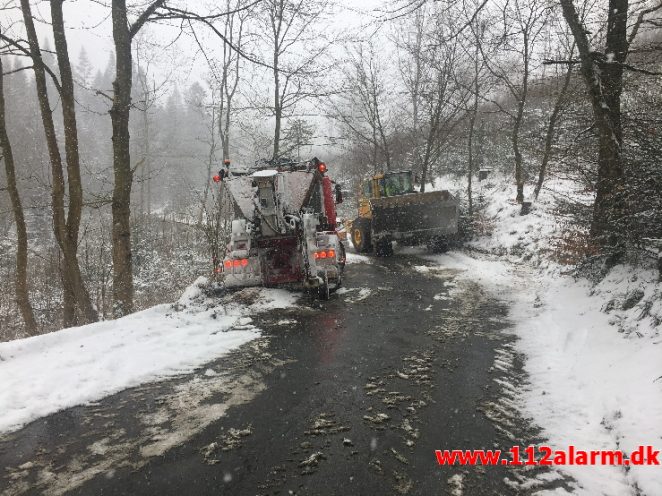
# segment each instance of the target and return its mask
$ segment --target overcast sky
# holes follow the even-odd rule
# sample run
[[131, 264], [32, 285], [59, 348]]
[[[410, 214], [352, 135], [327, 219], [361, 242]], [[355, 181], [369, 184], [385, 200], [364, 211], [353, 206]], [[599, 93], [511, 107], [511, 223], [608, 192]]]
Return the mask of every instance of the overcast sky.
[[[72, 62], [77, 62], [80, 51], [84, 47], [94, 67], [101, 70], [105, 67], [112, 51], [112, 29], [110, 17], [110, 8], [89, 0], [67, 0], [63, 4], [68, 40]], [[328, 28], [333, 31], [346, 29], [354, 34], [371, 33], [376, 29], [371, 23], [378, 14], [378, 10], [384, 5], [384, 0], [337, 0], [334, 14], [330, 20]], [[48, 38], [52, 48], [52, 33], [49, 25], [50, 15], [49, 2], [40, 1], [33, 4], [33, 13], [37, 21], [37, 28], [41, 39]], [[170, 27], [151, 25], [148, 28], [150, 38], [166, 46], [177, 37], [178, 29]], [[187, 39], [177, 41], [177, 53], [187, 53], [192, 56], [198, 51], [193, 40]], [[207, 2], [196, 0], [189, 0], [187, 4], [190, 10], [204, 12]], [[209, 35], [204, 28], [199, 27], [198, 31], [208, 41], [210, 50], [218, 44], [218, 40]], [[20, 11], [15, 11], [11, 16], [16, 20], [20, 20]]]
[[[156, 49], [147, 50], [151, 56], [157, 55], [150, 68], [157, 85], [166, 81], [165, 95], [177, 87], [182, 91], [196, 80], [202, 82], [209, 73], [207, 62], [194, 39], [188, 34], [181, 35], [178, 27], [150, 24], [142, 30], [138, 40], [142, 39], [157, 45]], [[78, 65], [80, 52], [84, 48], [88, 58], [96, 71], [105, 69], [113, 50], [110, 7], [93, 0], [66, 0], [63, 5], [71, 61], [74, 66]], [[345, 41], [352, 37], [365, 37], [375, 33], [379, 25], [376, 21], [385, 5], [394, 5], [393, 1], [387, 3], [383, 0], [336, 0], [334, 4], [333, 13], [328, 23], [311, 27], [317, 30], [328, 28], [328, 33], [347, 32], [340, 40]], [[52, 34], [50, 24], [50, 7], [48, 1], [40, 0], [33, 4], [33, 13], [41, 41], [48, 39], [49, 48], [53, 47]], [[315, 140], [318, 146], [324, 148], [325, 136], [335, 136], [335, 122], [323, 117], [316, 118], [311, 116], [311, 111], [301, 107], [301, 113], [316, 125], [319, 138]], [[196, 33], [208, 57], [214, 58], [214, 51], [222, 47], [220, 40], [205, 26], [196, 26]], [[187, 9], [201, 13], [209, 12], [209, 1], [188, 0]], [[16, 9], [10, 15], [15, 22], [12, 29], [22, 31], [20, 36], [24, 37], [20, 10]], [[258, 76], [248, 84], [269, 84], [266, 72], [257, 70]], [[100, 88], [108, 92], [112, 88]], [[148, 2], [141, 0], [143, 7]], [[336, 51], [341, 55], [341, 46]], [[0, 20], [6, 27], [5, 20]]]

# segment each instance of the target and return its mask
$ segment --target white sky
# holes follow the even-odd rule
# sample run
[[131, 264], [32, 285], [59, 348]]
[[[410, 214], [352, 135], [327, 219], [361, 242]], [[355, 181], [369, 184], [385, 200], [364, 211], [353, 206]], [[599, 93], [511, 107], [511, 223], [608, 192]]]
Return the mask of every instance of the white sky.
[[[72, 64], [77, 62], [80, 51], [84, 47], [95, 69], [103, 69], [106, 65], [112, 49], [112, 29], [110, 17], [110, 8], [89, 0], [66, 0], [63, 5], [67, 36]], [[332, 31], [347, 30], [354, 34], [373, 32], [375, 27], [365, 28], [375, 17], [374, 11], [384, 5], [384, 0], [365, 0], [361, 1], [339, 0], [335, 4], [335, 12], [328, 27]], [[48, 38], [52, 46], [51, 28], [48, 24], [50, 17], [50, 9], [48, 1], [39, 1], [33, 4], [33, 13], [37, 21], [37, 28], [41, 39]], [[179, 29], [171, 27], [152, 25], [147, 28], [150, 36], [161, 44], [166, 44], [176, 38]], [[186, 8], [201, 13], [205, 12], [205, 2], [198, 0], [189, 0]], [[218, 39], [213, 35], [209, 36], [210, 30], [200, 26], [196, 30], [208, 39], [210, 46], [219, 45]], [[177, 46], [183, 48], [188, 44], [190, 53], [198, 51], [193, 40], [180, 40]], [[20, 12], [16, 11], [10, 16], [20, 20]], [[201, 63], [205, 65], [204, 58]]]
[[[197, 44], [188, 33], [180, 36], [179, 28], [149, 23], [141, 32], [139, 37], [157, 45], [156, 49], [146, 51], [150, 57], [156, 56], [150, 67], [150, 71], [154, 76], [157, 86], [167, 80], [165, 95], [176, 86], [182, 91], [197, 79], [202, 83], [208, 74], [208, 65]], [[85, 49], [88, 58], [95, 70], [104, 70], [113, 51], [111, 14], [109, 7], [91, 0], [66, 0], [63, 5], [71, 63], [77, 67], [81, 50]], [[329, 33], [346, 32], [339, 40], [343, 42], [355, 37], [365, 37], [377, 31], [376, 18], [385, 5], [392, 6], [394, 2], [383, 0], [336, 0], [330, 22], [312, 27], [316, 30], [327, 28]], [[306, 152], [325, 155], [332, 151], [322, 145], [326, 140], [323, 136], [336, 136], [335, 124], [331, 119], [310, 117], [311, 112], [302, 107], [299, 112], [316, 125], [318, 138], [314, 141], [319, 145]], [[40, 41], [47, 39], [51, 50], [53, 45], [50, 23], [50, 6], [48, 1], [37, 0], [32, 4]], [[196, 25], [196, 33], [208, 56], [213, 59], [214, 50], [222, 47], [222, 41], [205, 26]], [[265, 85], [265, 95], [270, 94], [268, 75], [265, 71], [255, 70], [246, 62], [243, 70], [244, 74], [256, 73], [247, 84]], [[16, 9], [5, 19], [0, 19], [5, 28], [7, 20], [14, 21], [13, 30], [19, 32], [24, 37], [20, 10]], [[197, 0], [188, 0], [185, 8], [200, 13], [209, 12], [209, 1]], [[342, 47], [332, 49], [335, 55], [341, 56]], [[148, 4], [147, 0], [140, 3]]]

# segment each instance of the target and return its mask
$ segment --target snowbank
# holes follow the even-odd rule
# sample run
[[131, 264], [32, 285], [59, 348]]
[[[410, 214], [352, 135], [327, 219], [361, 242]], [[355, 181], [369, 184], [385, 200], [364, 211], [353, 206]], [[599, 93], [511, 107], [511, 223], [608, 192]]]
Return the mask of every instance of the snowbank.
[[[512, 306], [510, 316], [518, 339], [516, 348], [527, 356], [525, 368], [530, 386], [519, 394], [519, 406], [525, 418], [532, 418], [554, 449], [567, 449], [571, 444], [582, 450], [622, 450], [630, 453], [642, 444], [662, 448], [662, 330], [650, 307], [646, 318], [640, 318], [642, 309], [632, 305], [633, 287], [645, 293], [654, 293], [659, 302], [662, 289], [649, 271], [620, 266], [616, 268], [595, 288], [587, 281], [549, 275], [500, 261], [473, 258], [459, 253], [427, 257], [441, 268], [461, 271], [455, 279], [477, 281], [500, 298], [509, 298]], [[574, 477], [579, 485], [573, 493], [585, 495], [662, 494], [662, 471], [659, 466], [631, 466], [627, 468], [614, 466], [568, 466], [556, 467]], [[622, 322], [637, 319], [637, 332], [624, 332]], [[606, 307], [606, 302], [617, 302]]]
[[[652, 445], [662, 449], [662, 347], [658, 330], [648, 329], [649, 337], [642, 339], [632, 334], [628, 336], [618, 332], [608, 315], [601, 311], [605, 302], [599, 293], [591, 295], [592, 289], [588, 281], [575, 282], [566, 278], [552, 280], [536, 288], [537, 301], [523, 298], [515, 306], [512, 316], [517, 323], [518, 348], [527, 355], [525, 369], [530, 376], [531, 388], [522, 394], [523, 410], [542, 427], [552, 446], [559, 449], [574, 445], [581, 449], [619, 449], [629, 453], [641, 445]], [[574, 477], [583, 489], [576, 493], [613, 495], [630, 494], [636, 486], [645, 495], [662, 495], [662, 470], [658, 467], [638, 467], [598, 466], [594, 467], [566, 466], [560, 468]]]
[[[550, 180], [528, 215], [520, 216], [520, 206], [513, 201], [514, 187], [509, 181], [494, 178], [476, 189], [476, 203], [480, 212], [482, 234], [467, 244], [480, 253], [489, 254], [490, 258], [472, 257], [457, 253], [429, 258], [445, 269], [462, 270], [457, 280], [468, 279], [479, 282], [498, 297], [510, 299], [517, 349], [526, 356], [525, 368], [530, 386], [519, 394], [519, 406], [524, 417], [532, 418], [554, 449], [566, 449], [570, 444], [584, 450], [601, 449], [632, 451], [640, 445], [662, 446], [662, 285], [658, 281], [657, 271], [626, 265], [615, 267], [597, 285], [562, 275], [573, 268], [557, 264], [559, 240], [568, 236], [567, 216], [559, 215], [559, 199], [566, 203], [590, 205], [593, 197], [569, 180]], [[576, 494], [605, 495], [637, 494], [652, 495], [662, 494], [662, 471], [660, 467], [566, 466], [559, 468], [577, 480]]]
[[88, 403], [130, 387], [171, 376], [190, 372], [259, 336], [259, 330], [250, 324], [249, 313], [293, 305], [297, 296], [283, 291], [252, 288], [252, 301], [245, 305], [219, 305], [219, 301], [206, 301], [200, 287], [205, 281], [203, 277], [187, 289], [176, 305], [160, 305], [114, 321], [107, 321], [0, 344], [0, 431], [16, 430], [32, 420], [72, 406]]

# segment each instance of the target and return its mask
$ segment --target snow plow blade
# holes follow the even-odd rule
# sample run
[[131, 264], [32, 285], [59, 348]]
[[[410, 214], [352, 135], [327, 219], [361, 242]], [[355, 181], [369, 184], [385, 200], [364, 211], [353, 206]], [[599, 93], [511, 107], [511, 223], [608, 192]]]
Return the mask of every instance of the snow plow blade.
[[395, 240], [402, 239], [411, 239], [419, 241], [440, 236], [448, 237], [457, 234], [458, 218], [458, 201], [447, 191], [433, 191], [435, 192], [419, 193], [374, 199], [370, 200], [372, 213], [372, 232], [374, 237], [388, 236]]

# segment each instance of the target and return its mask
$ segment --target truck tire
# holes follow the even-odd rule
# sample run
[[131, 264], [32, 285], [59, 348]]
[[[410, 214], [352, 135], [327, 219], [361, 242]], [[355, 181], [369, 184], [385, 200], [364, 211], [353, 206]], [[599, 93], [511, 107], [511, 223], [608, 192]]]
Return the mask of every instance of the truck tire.
[[448, 242], [446, 238], [442, 236], [438, 236], [433, 238], [429, 240], [428, 245], [428, 249], [433, 253], [437, 254], [441, 254], [447, 252], [449, 247]]
[[366, 253], [372, 251], [370, 219], [356, 218], [352, 224], [351, 236], [353, 245], [358, 253]]
[[393, 255], [393, 248], [391, 239], [388, 237], [384, 237], [375, 243], [375, 255], [379, 257], [387, 257]]

